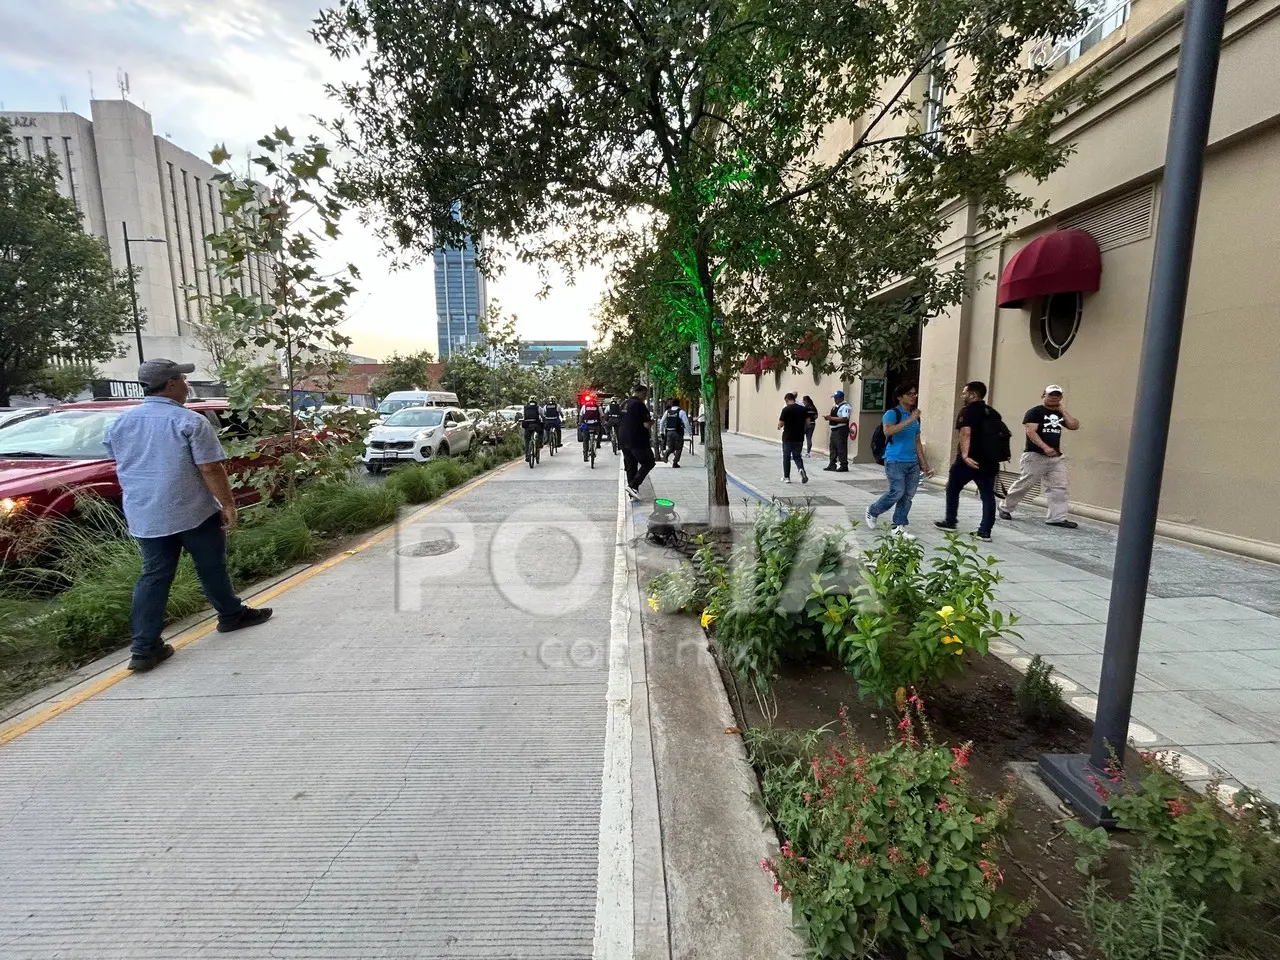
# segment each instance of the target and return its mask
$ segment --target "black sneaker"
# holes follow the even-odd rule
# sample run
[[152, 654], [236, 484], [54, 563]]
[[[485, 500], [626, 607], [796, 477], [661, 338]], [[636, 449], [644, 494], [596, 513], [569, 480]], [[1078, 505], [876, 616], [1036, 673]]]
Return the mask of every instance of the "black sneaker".
[[220, 620], [217, 627], [218, 632], [226, 633], [249, 627], [258, 625], [270, 619], [273, 613], [272, 608], [267, 607], [255, 608], [246, 607], [241, 615], [234, 621], [230, 623], [225, 623]]
[[980, 531], [976, 531], [975, 534], [978, 540], [985, 542], [992, 542], [992, 534]]
[[947, 530], [954, 530], [957, 526], [957, 522], [953, 521], [941, 520], [939, 521], [935, 521], [935, 526], [940, 529]]
[[149, 671], [173, 655], [175, 651], [171, 644], [163, 643], [155, 653], [149, 656], [142, 657], [135, 655], [130, 659], [129, 668], [132, 672], [138, 673]]
[[682, 466], [678, 463], [673, 463], [671, 468], [679, 468]]
[[800, 471], [801, 480], [802, 484], [806, 484], [809, 482], [809, 478], [807, 474], [808, 473], [803, 470]]
[[834, 471], [837, 469], [835, 465], [829, 465], [822, 468], [825, 471]]
[[1046, 521], [1046, 525], [1067, 529], [1077, 529], [1079, 525], [1075, 522], [1070, 520], [1064, 520], [1060, 521]]
[[1012, 521], [1014, 516], [1008, 511], [1002, 509], [998, 511], [998, 515], [1001, 520]]
[[847, 465], [837, 468], [836, 472], [849, 472], [849, 468]]

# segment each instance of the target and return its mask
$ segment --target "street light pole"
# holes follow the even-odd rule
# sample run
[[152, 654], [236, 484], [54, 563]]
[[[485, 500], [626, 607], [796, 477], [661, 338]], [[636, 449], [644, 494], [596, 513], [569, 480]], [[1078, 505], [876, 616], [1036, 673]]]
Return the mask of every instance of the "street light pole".
[[1227, 0], [1187, 0], [1178, 70], [1176, 76], [1157, 233], [1131, 433], [1091, 755], [1045, 755], [1040, 762], [1041, 775], [1092, 824], [1113, 822], [1096, 780], [1113, 761], [1123, 762], [1129, 725], [1183, 325], [1202, 178], [1222, 40]]
[[122, 221], [123, 241], [134, 325], [139, 364], [145, 362], [139, 310], [136, 291], [136, 279], [133, 272], [130, 245], [130, 239], [128, 235], [127, 222]]
[[167, 243], [163, 238], [130, 238], [128, 234], [127, 222], [122, 221], [122, 231], [127, 273], [129, 278], [129, 287], [139, 364], [145, 361], [144, 354], [140, 315], [136, 291], [136, 279], [133, 273], [133, 267], [130, 244], [135, 242], [148, 243]]

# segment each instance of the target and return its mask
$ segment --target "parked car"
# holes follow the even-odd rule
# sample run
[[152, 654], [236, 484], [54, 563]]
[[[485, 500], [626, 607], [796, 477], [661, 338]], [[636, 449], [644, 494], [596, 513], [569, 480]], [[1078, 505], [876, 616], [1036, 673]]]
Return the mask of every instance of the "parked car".
[[[92, 494], [118, 506], [122, 498], [114, 461], [108, 458], [102, 439], [107, 426], [140, 400], [76, 402], [47, 409], [42, 415], [26, 419], [0, 430], [0, 559], [11, 556], [16, 545], [20, 550], [31, 523], [72, 513], [79, 498]], [[188, 401], [187, 408], [205, 415], [220, 432], [226, 427], [230, 434], [253, 439], [259, 453], [253, 459], [232, 457], [226, 462], [239, 506], [259, 501], [261, 493], [251, 485], [235, 486], [235, 477], [272, 463], [288, 445], [287, 435], [257, 436], [253, 425], [241, 411], [233, 411], [225, 398]], [[303, 442], [314, 442], [310, 432], [303, 433]]]
[[382, 421], [399, 410], [410, 407], [457, 407], [459, 403], [456, 393], [444, 391], [412, 390], [408, 391], [392, 391], [379, 404], [377, 412]]
[[494, 411], [481, 417], [475, 422], [476, 438], [480, 443], [496, 443], [508, 432], [515, 429], [521, 421], [523, 413], [522, 409], [514, 412], [508, 409]]
[[386, 467], [401, 462], [425, 463], [434, 456], [444, 456], [463, 453], [470, 449], [475, 437], [475, 428], [464, 411], [455, 407], [421, 407], [403, 408], [392, 414], [383, 422], [373, 427], [366, 441], [366, 450], [361, 459], [370, 473], [377, 473]]

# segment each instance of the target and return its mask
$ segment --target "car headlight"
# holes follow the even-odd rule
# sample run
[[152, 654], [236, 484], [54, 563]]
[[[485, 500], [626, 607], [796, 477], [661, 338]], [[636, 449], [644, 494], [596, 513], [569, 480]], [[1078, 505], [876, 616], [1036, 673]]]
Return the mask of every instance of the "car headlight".
[[0, 518], [9, 516], [18, 512], [24, 508], [29, 501], [30, 497], [25, 497], [7, 498], [0, 498]]

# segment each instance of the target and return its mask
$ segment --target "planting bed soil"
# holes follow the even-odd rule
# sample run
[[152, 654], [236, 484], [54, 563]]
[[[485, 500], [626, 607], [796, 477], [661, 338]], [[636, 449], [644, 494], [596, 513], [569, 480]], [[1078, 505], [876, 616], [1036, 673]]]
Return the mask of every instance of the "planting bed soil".
[[[1021, 717], [1013, 694], [1021, 674], [994, 656], [973, 657], [965, 672], [953, 677], [924, 697], [926, 714], [936, 742], [957, 746], [971, 740], [975, 744], [969, 771], [975, 786], [994, 795], [1005, 790], [1012, 763], [1034, 763], [1044, 752], [1088, 752], [1093, 724], [1072, 712], [1043, 729], [1028, 725]], [[1088, 881], [1073, 867], [1078, 845], [1063, 831], [1070, 814], [1063, 807], [1054, 808], [1022, 783], [1001, 860], [1005, 890], [1018, 898], [1033, 898], [1035, 904], [1007, 954], [991, 955], [1020, 960], [1098, 960], [1076, 908]], [[856, 682], [825, 654], [806, 665], [787, 667], [772, 686], [777, 705], [776, 728], [801, 731], [836, 723], [841, 706], [847, 706], [849, 726], [871, 750], [887, 745], [899, 714], [859, 700]], [[764, 724], [753, 694], [729, 682], [729, 692], [738, 714], [750, 727]], [[1098, 875], [1117, 893], [1127, 890], [1127, 856], [1113, 856]], [[1112, 836], [1113, 851], [1124, 843], [1124, 835]]]

